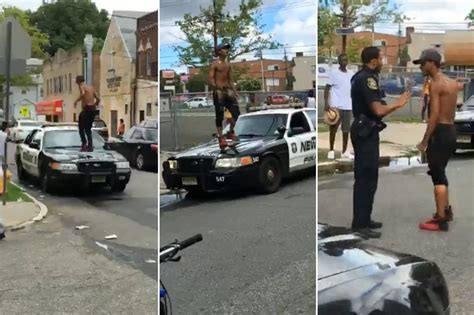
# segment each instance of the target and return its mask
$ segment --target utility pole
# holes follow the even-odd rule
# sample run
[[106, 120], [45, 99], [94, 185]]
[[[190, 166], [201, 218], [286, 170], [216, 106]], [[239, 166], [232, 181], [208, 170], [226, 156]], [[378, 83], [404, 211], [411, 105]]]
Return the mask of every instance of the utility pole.
[[[348, 1], [350, 0], [343, 0], [342, 9], [342, 28], [347, 28], [348, 26]], [[342, 36], [342, 53], [346, 53], [347, 40], [347, 36], [348, 35], [344, 34]]]
[[402, 35], [401, 26], [401, 20], [398, 21], [399, 26], [398, 35], [398, 66], [401, 66], [401, 33]]
[[[7, 25], [6, 55], [6, 99], [4, 111], [4, 116], [7, 123], [10, 121], [10, 113], [9, 109], [10, 105], [10, 94], [11, 68], [12, 30], [12, 22], [8, 22]], [[5, 141], [4, 146], [3, 169], [3, 203], [4, 207], [6, 205], [7, 183], [7, 158], [8, 156], [7, 151], [8, 147], [7, 145], [7, 141]]]
[[212, 15], [213, 23], [213, 32], [214, 48], [214, 52], [216, 51], [217, 47], [217, 13], [216, 0], [213, 0], [213, 17]]

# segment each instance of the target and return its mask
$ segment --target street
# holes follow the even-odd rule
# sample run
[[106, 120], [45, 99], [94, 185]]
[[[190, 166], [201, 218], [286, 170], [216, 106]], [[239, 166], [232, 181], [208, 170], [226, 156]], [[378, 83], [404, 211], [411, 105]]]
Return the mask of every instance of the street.
[[[48, 206], [49, 210], [46, 220], [29, 226], [24, 230], [8, 233], [7, 239], [0, 243], [3, 258], [0, 263], [0, 269], [6, 271], [0, 277], [0, 291], [2, 295], [0, 306], [3, 312], [12, 314], [93, 313], [134, 314], [157, 314], [157, 308], [157, 195], [158, 191], [157, 174], [133, 170], [131, 180], [124, 193], [112, 194], [106, 191], [93, 192], [90, 196], [76, 196], [72, 194], [50, 195], [42, 193], [34, 183], [29, 181], [22, 184], [26, 191]], [[16, 173], [14, 162], [14, 144], [9, 144], [9, 169]], [[117, 240], [105, 240], [105, 236], [113, 234], [117, 235]], [[79, 230], [74, 228], [79, 225], [88, 225], [89, 229]]]
[[[181, 240], [198, 233], [203, 234], [203, 241], [183, 250], [181, 262], [160, 264], [160, 277], [169, 293], [175, 314], [298, 314], [315, 314], [315, 298], [315, 177], [307, 175], [299, 179], [291, 179], [281, 187], [280, 191], [270, 195], [258, 195], [247, 192], [210, 195], [196, 200], [188, 198], [160, 207], [160, 247], [176, 239]], [[161, 202], [168, 202], [171, 196], [162, 197]]]
[[[400, 252], [413, 254], [435, 262], [439, 265], [447, 281], [450, 292], [451, 314], [470, 314], [474, 309], [474, 300], [472, 294], [474, 287], [472, 280], [474, 273], [474, 250], [472, 245], [474, 241], [473, 229], [474, 225], [474, 215], [473, 208], [474, 166], [472, 153], [461, 153], [451, 160], [447, 168], [447, 174], [450, 185], [450, 199], [454, 213], [454, 221], [450, 226], [450, 230], [446, 233], [422, 231], [418, 229], [418, 223], [430, 217], [435, 210], [431, 178], [426, 173], [427, 169], [426, 165], [412, 167], [408, 166], [388, 167], [380, 171], [378, 190], [375, 200], [373, 219], [384, 223], [381, 239], [367, 241], [378, 246], [392, 249]], [[341, 175], [321, 176], [318, 183], [318, 221], [336, 226], [344, 226], [349, 227], [352, 219], [352, 202], [353, 172]]]

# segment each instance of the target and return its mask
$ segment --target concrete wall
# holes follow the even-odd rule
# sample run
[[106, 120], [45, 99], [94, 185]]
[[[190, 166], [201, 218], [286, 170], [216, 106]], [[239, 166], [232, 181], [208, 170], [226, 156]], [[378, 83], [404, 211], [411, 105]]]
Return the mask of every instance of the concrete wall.
[[304, 56], [302, 57], [295, 57], [294, 60], [295, 65], [293, 68], [293, 74], [295, 78], [295, 81], [293, 85], [293, 90], [307, 90], [315, 88], [316, 76], [316, 56]]

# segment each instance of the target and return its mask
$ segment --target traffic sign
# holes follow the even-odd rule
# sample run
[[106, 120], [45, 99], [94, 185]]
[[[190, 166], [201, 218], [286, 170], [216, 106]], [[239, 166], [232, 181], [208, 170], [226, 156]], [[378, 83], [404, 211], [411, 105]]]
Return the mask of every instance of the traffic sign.
[[354, 32], [354, 28], [337, 28], [336, 30], [336, 34], [338, 35], [342, 35], [353, 34]]
[[30, 118], [30, 111], [28, 106], [22, 106], [21, 108], [20, 106], [19, 112], [21, 117], [26, 118]]

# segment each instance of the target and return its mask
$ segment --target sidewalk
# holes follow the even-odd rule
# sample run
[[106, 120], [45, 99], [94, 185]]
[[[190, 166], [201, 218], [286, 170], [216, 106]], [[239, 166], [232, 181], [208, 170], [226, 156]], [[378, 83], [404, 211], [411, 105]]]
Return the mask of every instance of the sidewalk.
[[[426, 124], [422, 123], [387, 122], [387, 128], [380, 133], [380, 153], [381, 161], [388, 161], [395, 158], [413, 155], [417, 153], [416, 145], [420, 142], [426, 129]], [[318, 135], [318, 144], [320, 152], [329, 150], [329, 132], [320, 132]], [[318, 169], [323, 170], [330, 169], [334, 166], [337, 166], [343, 164], [353, 164], [351, 162], [340, 160], [334, 161], [326, 161], [318, 163]], [[342, 150], [342, 131], [338, 130], [334, 148], [337, 152]], [[350, 139], [349, 138], [348, 149], [349, 151], [353, 151]]]
[[7, 202], [5, 206], [0, 202], [0, 220], [5, 227], [9, 230], [15, 230], [20, 229], [24, 227], [29, 224], [42, 220], [46, 215], [48, 211], [47, 207], [43, 204], [31, 196], [25, 193], [32, 201], [26, 201], [14, 202], [16, 201]]

